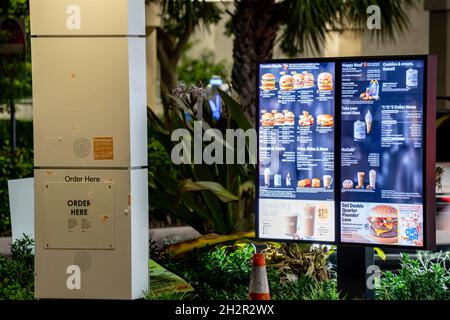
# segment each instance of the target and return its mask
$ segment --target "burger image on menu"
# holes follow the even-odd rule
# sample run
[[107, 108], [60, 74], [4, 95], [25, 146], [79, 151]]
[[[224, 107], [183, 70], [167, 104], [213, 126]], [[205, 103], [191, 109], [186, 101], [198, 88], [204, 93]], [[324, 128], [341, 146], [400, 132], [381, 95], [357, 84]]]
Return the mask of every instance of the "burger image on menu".
[[321, 114], [316, 117], [318, 126], [326, 127], [330, 127], [334, 125], [334, 120], [332, 115], [328, 114]]
[[285, 123], [285, 115], [282, 113], [276, 113], [274, 116], [275, 125], [284, 125]]
[[275, 79], [275, 75], [271, 73], [267, 73], [263, 75], [261, 79], [261, 89], [265, 91], [270, 91], [275, 89], [276, 88]]
[[294, 81], [293, 88], [296, 89], [300, 89], [309, 88], [314, 86], [314, 76], [313, 74], [306, 71], [303, 71], [305, 72], [295, 74], [293, 75]]
[[284, 114], [285, 121], [285, 125], [294, 125], [294, 113], [289, 111], [285, 111]]
[[275, 118], [273, 114], [266, 112], [268, 113], [264, 113], [261, 118], [261, 125], [264, 127], [269, 127], [274, 126], [275, 122]]
[[331, 73], [325, 72], [324, 73], [320, 73], [318, 77], [318, 89], [321, 91], [332, 91], [333, 89], [333, 77]]
[[280, 86], [280, 90], [283, 91], [289, 91], [293, 90], [294, 86], [294, 78], [290, 75], [282, 75], [279, 82]]
[[314, 86], [314, 76], [313, 74], [306, 71], [303, 72], [304, 78], [304, 87], [306, 88], [310, 88]]
[[303, 89], [304, 87], [304, 74], [300, 73], [298, 73], [293, 75], [294, 81], [294, 89]]
[[369, 235], [372, 239], [378, 243], [398, 243], [398, 214], [397, 209], [389, 205], [375, 205], [369, 212], [368, 220], [369, 222]]
[[316, 188], [320, 188], [321, 186], [321, 182], [319, 178], [313, 178], [311, 182], [311, 187]]

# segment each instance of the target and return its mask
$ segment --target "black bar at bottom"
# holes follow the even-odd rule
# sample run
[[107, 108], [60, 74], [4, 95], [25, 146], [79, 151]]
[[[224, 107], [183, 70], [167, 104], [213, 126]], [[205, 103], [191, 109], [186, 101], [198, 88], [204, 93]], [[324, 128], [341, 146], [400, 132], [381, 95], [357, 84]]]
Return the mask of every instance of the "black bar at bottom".
[[374, 291], [368, 288], [366, 283], [368, 278], [367, 269], [370, 265], [374, 265], [374, 257], [373, 248], [339, 246], [337, 250], [337, 272], [338, 290], [342, 293], [340, 294], [348, 299], [373, 299]]

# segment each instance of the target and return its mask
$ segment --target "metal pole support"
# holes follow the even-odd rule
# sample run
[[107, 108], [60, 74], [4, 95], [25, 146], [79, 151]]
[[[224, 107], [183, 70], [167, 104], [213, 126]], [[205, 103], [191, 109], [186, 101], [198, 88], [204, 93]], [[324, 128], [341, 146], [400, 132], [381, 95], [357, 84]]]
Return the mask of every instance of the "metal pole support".
[[364, 299], [369, 300], [373, 299], [374, 295], [373, 289], [368, 288], [367, 283], [368, 277], [370, 276], [367, 272], [368, 267], [374, 264], [374, 257], [373, 248], [339, 246], [337, 252], [337, 273], [338, 289], [346, 299]]

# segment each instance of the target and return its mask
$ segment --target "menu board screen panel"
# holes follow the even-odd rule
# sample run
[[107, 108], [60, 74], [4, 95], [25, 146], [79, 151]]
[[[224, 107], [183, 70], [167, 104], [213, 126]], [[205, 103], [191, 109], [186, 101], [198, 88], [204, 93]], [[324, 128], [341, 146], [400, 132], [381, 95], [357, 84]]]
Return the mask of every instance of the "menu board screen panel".
[[258, 146], [258, 176], [257, 221], [258, 237], [264, 239], [292, 240], [322, 242], [333, 242], [335, 238], [334, 166], [335, 116], [335, 62], [316, 62], [312, 61], [296, 62], [292, 60], [286, 63], [275, 61], [259, 65]]
[[424, 120], [425, 63], [424, 59], [402, 60], [369, 60], [341, 61], [341, 151], [340, 238], [341, 242], [380, 245], [424, 247], [424, 165]]

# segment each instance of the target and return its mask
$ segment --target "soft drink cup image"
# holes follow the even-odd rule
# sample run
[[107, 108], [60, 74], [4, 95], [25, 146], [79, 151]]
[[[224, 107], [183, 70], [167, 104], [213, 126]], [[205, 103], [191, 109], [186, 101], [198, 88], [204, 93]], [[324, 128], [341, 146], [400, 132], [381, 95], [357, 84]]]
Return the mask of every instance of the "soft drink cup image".
[[298, 215], [296, 214], [293, 214], [285, 216], [285, 233], [288, 235], [293, 235], [297, 233], [298, 223]]
[[302, 235], [306, 238], [312, 238], [314, 235], [315, 223], [316, 207], [313, 205], [304, 205], [304, 210], [302, 215], [301, 224]]
[[376, 185], [376, 175], [377, 175], [375, 170], [373, 168], [371, 171], [370, 169], [369, 176], [369, 182], [370, 188], [375, 189]]
[[271, 173], [269, 168], [266, 168], [264, 171], [264, 182], [265, 186], [269, 186], [270, 184], [270, 175]]
[[324, 187], [326, 188], [330, 188], [333, 181], [333, 177], [332, 179], [331, 175], [324, 175], [323, 178]]
[[360, 187], [364, 187], [364, 183], [365, 173], [363, 172], [358, 172], [357, 175], [358, 186]]

